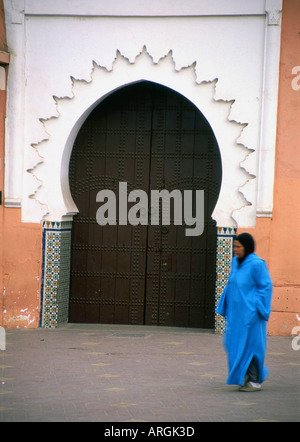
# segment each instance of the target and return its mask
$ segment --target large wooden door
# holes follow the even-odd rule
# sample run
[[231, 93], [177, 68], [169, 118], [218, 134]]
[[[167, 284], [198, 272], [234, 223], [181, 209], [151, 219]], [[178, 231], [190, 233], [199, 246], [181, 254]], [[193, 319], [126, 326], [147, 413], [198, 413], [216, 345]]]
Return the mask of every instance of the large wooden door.
[[[71, 192], [79, 211], [73, 222], [72, 245], [70, 299], [70, 322], [145, 324], [212, 328], [214, 320], [215, 269], [216, 265], [216, 227], [211, 217], [219, 192], [221, 180], [221, 163], [218, 147], [213, 133], [208, 123], [196, 107], [179, 94], [169, 89], [150, 82], [142, 82], [121, 89], [113, 94], [98, 106], [88, 118], [79, 133], [74, 146], [70, 164], [70, 182]], [[205, 226], [202, 236], [186, 236], [186, 225], [174, 225], [171, 218], [171, 225], [151, 225], [151, 190], [177, 190], [181, 191], [203, 189], [205, 197]], [[120, 225], [118, 207], [120, 182], [127, 182], [127, 193], [139, 189], [145, 191], [149, 197], [149, 225]], [[117, 210], [116, 225], [99, 226], [96, 220], [96, 213], [100, 204], [96, 200], [97, 193], [103, 189], [110, 189], [116, 194]], [[129, 210], [134, 203], [128, 203]]]

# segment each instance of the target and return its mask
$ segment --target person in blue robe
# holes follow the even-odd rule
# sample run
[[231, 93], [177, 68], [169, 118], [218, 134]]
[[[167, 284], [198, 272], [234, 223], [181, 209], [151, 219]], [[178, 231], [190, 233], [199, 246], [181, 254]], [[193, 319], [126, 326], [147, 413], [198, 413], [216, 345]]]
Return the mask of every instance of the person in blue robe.
[[234, 244], [234, 252], [235, 256], [232, 261], [231, 271], [227, 283], [217, 307], [217, 313], [226, 318], [226, 325], [224, 339], [225, 348], [227, 352], [229, 373], [227, 383], [233, 385], [240, 385], [240, 391], [261, 391], [261, 385], [268, 375], [268, 369], [264, 364], [267, 336], [267, 322], [271, 312], [272, 282], [265, 261], [254, 253], [255, 245], [253, 237], [247, 233], [242, 233], [236, 237]]

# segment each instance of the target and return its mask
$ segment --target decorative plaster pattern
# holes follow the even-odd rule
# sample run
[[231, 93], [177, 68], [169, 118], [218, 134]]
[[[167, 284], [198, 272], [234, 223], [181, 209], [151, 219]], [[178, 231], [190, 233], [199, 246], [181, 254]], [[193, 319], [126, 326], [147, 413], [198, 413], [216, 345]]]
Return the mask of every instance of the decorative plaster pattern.
[[[213, 86], [213, 101], [231, 106], [225, 118], [244, 126], [243, 131], [239, 133], [233, 146], [231, 141], [225, 139], [223, 152], [227, 143], [234, 159], [238, 143], [248, 147], [239, 161], [241, 167], [229, 169], [230, 176], [241, 173], [242, 168], [250, 172], [243, 185], [238, 184], [239, 202], [232, 210], [229, 197], [224, 205], [229, 205], [232, 220], [228, 223], [228, 213], [222, 213], [221, 206], [217, 217], [219, 225], [237, 225], [241, 227], [252, 227], [255, 223], [256, 212], [263, 216], [272, 214], [275, 153], [275, 140], [282, 0], [256, 0], [241, 3], [237, 0], [228, 0], [225, 7], [223, 0], [170, 3], [166, 0], [154, 1], [146, 7], [144, 2], [137, 4], [135, 0], [122, 1], [117, 0], [113, 3], [76, 0], [70, 4], [68, 0], [50, 2], [43, 0], [4, 0], [9, 50], [12, 54], [8, 82], [8, 99], [6, 137], [5, 206], [18, 207], [22, 204], [22, 221], [39, 223], [48, 212], [48, 218], [60, 217], [64, 203], [59, 193], [52, 196], [59, 202], [56, 209], [51, 204], [41, 205], [35, 194], [39, 185], [44, 186], [45, 176], [40, 183], [31, 172], [39, 162], [44, 164], [49, 159], [39, 157], [39, 149], [33, 149], [55, 134], [46, 132], [41, 120], [47, 121], [57, 116], [57, 103], [52, 97], [73, 101], [74, 79], [85, 82], [91, 90], [91, 74], [94, 74], [93, 59], [95, 65], [112, 72], [120, 60], [114, 61], [117, 48], [129, 62], [131, 71], [135, 70], [136, 59], [145, 44], [154, 64], [159, 68], [171, 48], [173, 61], [172, 72], [188, 70], [194, 71], [192, 98], [196, 93], [195, 84]], [[57, 164], [53, 160], [54, 178], [60, 178], [66, 171], [57, 170]], [[102, 84], [94, 99], [100, 101], [105, 88]], [[64, 140], [57, 137], [56, 142], [65, 150]], [[184, 96], [189, 86], [181, 84], [180, 89]], [[213, 130], [218, 133], [218, 128], [214, 125]]]
[[101, 67], [94, 63], [89, 82], [72, 78], [72, 98], [60, 98], [54, 97], [57, 114], [53, 117], [46, 120], [41, 120], [48, 137], [35, 145], [35, 163], [28, 171], [36, 184], [34, 191], [30, 196], [31, 204], [37, 203], [42, 212], [43, 220], [58, 221], [65, 219], [72, 219], [72, 215], [77, 212], [69, 190], [68, 173], [69, 160], [75, 138], [83, 122], [91, 111], [109, 94], [115, 90], [127, 84], [143, 80], [153, 81], [171, 88], [182, 94], [197, 106], [210, 123], [218, 142], [221, 153], [223, 169], [223, 176], [220, 194], [213, 216], [218, 225], [236, 226], [239, 222], [235, 219], [240, 211], [252, 209], [252, 223], [255, 224], [255, 196], [252, 191], [251, 181], [255, 178], [251, 165], [248, 172], [246, 163], [249, 155], [253, 155], [253, 151], [245, 146], [243, 138], [243, 131], [247, 125], [239, 123], [231, 119], [231, 112], [234, 100], [227, 100], [215, 99], [215, 94], [217, 79], [210, 82], [200, 82], [197, 77], [196, 63], [182, 69], [176, 69], [172, 51], [155, 63], [145, 47], [132, 63], [118, 51], [110, 69]]

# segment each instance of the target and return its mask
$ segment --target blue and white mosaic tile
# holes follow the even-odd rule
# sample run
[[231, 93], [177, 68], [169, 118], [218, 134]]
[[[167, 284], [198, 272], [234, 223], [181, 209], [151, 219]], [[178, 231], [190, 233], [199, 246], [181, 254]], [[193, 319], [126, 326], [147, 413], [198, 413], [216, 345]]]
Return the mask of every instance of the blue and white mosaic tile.
[[68, 320], [69, 296], [70, 270], [71, 234], [72, 222], [55, 222], [43, 221], [43, 265], [42, 270], [41, 309], [40, 326], [48, 328], [56, 327], [67, 322]]
[[[216, 284], [215, 307], [216, 307], [219, 301], [228, 279], [231, 268], [231, 263], [233, 255], [233, 245], [237, 230], [236, 228], [217, 227], [217, 246], [216, 269], [217, 269]], [[224, 318], [216, 313], [215, 316], [215, 329], [216, 333], [223, 334], [225, 330], [225, 318]]]

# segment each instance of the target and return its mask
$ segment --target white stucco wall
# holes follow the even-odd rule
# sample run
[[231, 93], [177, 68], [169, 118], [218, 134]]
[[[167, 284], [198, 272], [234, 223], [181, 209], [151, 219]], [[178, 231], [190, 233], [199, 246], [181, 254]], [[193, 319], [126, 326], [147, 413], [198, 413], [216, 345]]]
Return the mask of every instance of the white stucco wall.
[[208, 119], [216, 135], [222, 156], [223, 178], [220, 197], [213, 215], [219, 226], [232, 226], [249, 227], [255, 225], [256, 215], [269, 215], [272, 211], [280, 38], [280, 22], [281, 0], [229, 0], [225, 2], [221, 0], [141, 1], [133, 0], [108, 2], [104, 0], [5, 0], [8, 45], [11, 56], [8, 83], [5, 194], [5, 205], [13, 207], [22, 207], [23, 222], [39, 222], [43, 219], [56, 220], [66, 219], [77, 211], [68, 190], [68, 160], [77, 131], [91, 109], [109, 93], [124, 84], [145, 79], [159, 82], [173, 88], [194, 102]]

